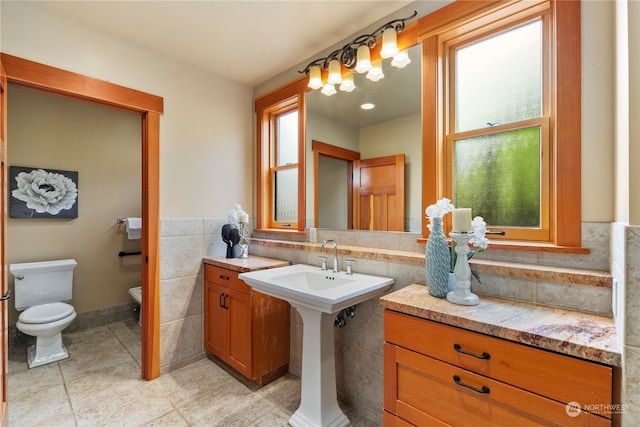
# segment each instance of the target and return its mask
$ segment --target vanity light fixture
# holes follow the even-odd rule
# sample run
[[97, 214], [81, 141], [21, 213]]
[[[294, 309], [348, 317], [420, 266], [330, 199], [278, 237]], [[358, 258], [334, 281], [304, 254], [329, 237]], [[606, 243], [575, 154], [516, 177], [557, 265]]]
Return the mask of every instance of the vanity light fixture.
[[345, 92], [351, 92], [355, 89], [355, 85], [352, 73], [348, 73], [342, 76], [342, 82], [339, 87], [339, 90]]
[[323, 84], [321, 76], [321, 71], [320, 67], [316, 66], [314, 66], [310, 68], [309, 73], [309, 81], [308, 86], [313, 89], [318, 89], [324, 86], [323, 85]]
[[329, 83], [325, 83], [321, 90], [322, 95], [331, 96], [337, 93], [337, 92], [334, 85]]
[[365, 77], [371, 81], [376, 82], [384, 78], [384, 74], [382, 70], [382, 64], [380, 63], [375, 64], [377, 65], [372, 66], [372, 67], [367, 74]]
[[[317, 59], [308, 64], [300, 73], [304, 73], [309, 76], [308, 88], [315, 89], [322, 88], [321, 93], [330, 96], [337, 92], [334, 85], [338, 84], [341, 91], [352, 92], [355, 88], [351, 72], [366, 73], [369, 80], [378, 81], [384, 77], [380, 64], [371, 64], [370, 49], [376, 45], [378, 39], [382, 38], [382, 44], [380, 55], [382, 59], [393, 58], [391, 65], [402, 69], [411, 62], [406, 51], [399, 51], [397, 44], [397, 33], [405, 28], [405, 22], [417, 16], [417, 10], [409, 17], [390, 21], [380, 27], [370, 34], [364, 34], [359, 36], [339, 49], [332, 52], [326, 57]], [[323, 82], [322, 75], [322, 70], [327, 70], [327, 79]]]

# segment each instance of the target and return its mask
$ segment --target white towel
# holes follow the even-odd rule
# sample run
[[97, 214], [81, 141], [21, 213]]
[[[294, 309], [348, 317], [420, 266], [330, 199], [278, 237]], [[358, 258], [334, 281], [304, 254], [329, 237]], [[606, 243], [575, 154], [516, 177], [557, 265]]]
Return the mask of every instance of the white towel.
[[127, 218], [125, 227], [129, 239], [132, 240], [141, 239], [142, 223], [142, 218], [133, 217], [131, 218]]

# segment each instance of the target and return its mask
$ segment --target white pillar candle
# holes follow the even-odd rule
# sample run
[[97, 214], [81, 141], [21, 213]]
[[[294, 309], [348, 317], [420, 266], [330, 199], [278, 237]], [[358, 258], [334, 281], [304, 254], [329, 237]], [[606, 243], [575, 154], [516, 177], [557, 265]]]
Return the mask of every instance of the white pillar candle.
[[248, 223], [249, 221], [249, 217], [247, 213], [244, 213], [239, 215], [239, 222], [242, 223]]
[[452, 232], [472, 232], [472, 212], [471, 208], [460, 208], [458, 209], [454, 209], [452, 213]]

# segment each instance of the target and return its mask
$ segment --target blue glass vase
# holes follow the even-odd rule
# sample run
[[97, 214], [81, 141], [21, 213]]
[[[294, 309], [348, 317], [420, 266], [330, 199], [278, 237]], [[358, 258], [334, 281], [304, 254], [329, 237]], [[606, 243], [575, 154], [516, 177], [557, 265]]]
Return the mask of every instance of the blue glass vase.
[[450, 270], [450, 252], [448, 244], [442, 228], [442, 219], [438, 217], [432, 218], [430, 234], [426, 246], [426, 279], [429, 294], [435, 297], [442, 298], [446, 297], [448, 290], [448, 282]]

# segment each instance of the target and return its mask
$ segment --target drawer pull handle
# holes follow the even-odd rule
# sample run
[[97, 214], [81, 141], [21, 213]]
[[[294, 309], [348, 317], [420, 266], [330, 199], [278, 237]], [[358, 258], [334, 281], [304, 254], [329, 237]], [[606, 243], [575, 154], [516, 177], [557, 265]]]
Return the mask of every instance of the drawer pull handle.
[[228, 280], [231, 278], [228, 276], [224, 275], [220, 275], [219, 278], [223, 280]]
[[484, 385], [480, 388], [475, 387], [468, 384], [466, 384], [461, 381], [459, 376], [455, 375], [453, 377], [454, 382], [459, 385], [470, 389], [478, 393], [484, 394], [488, 394], [491, 392], [490, 391], [489, 387]]
[[453, 346], [456, 351], [463, 354], [471, 356], [476, 358], [481, 359], [489, 360], [491, 356], [488, 352], [483, 352], [481, 355], [469, 352], [468, 352], [462, 349], [460, 345], [456, 343]]

